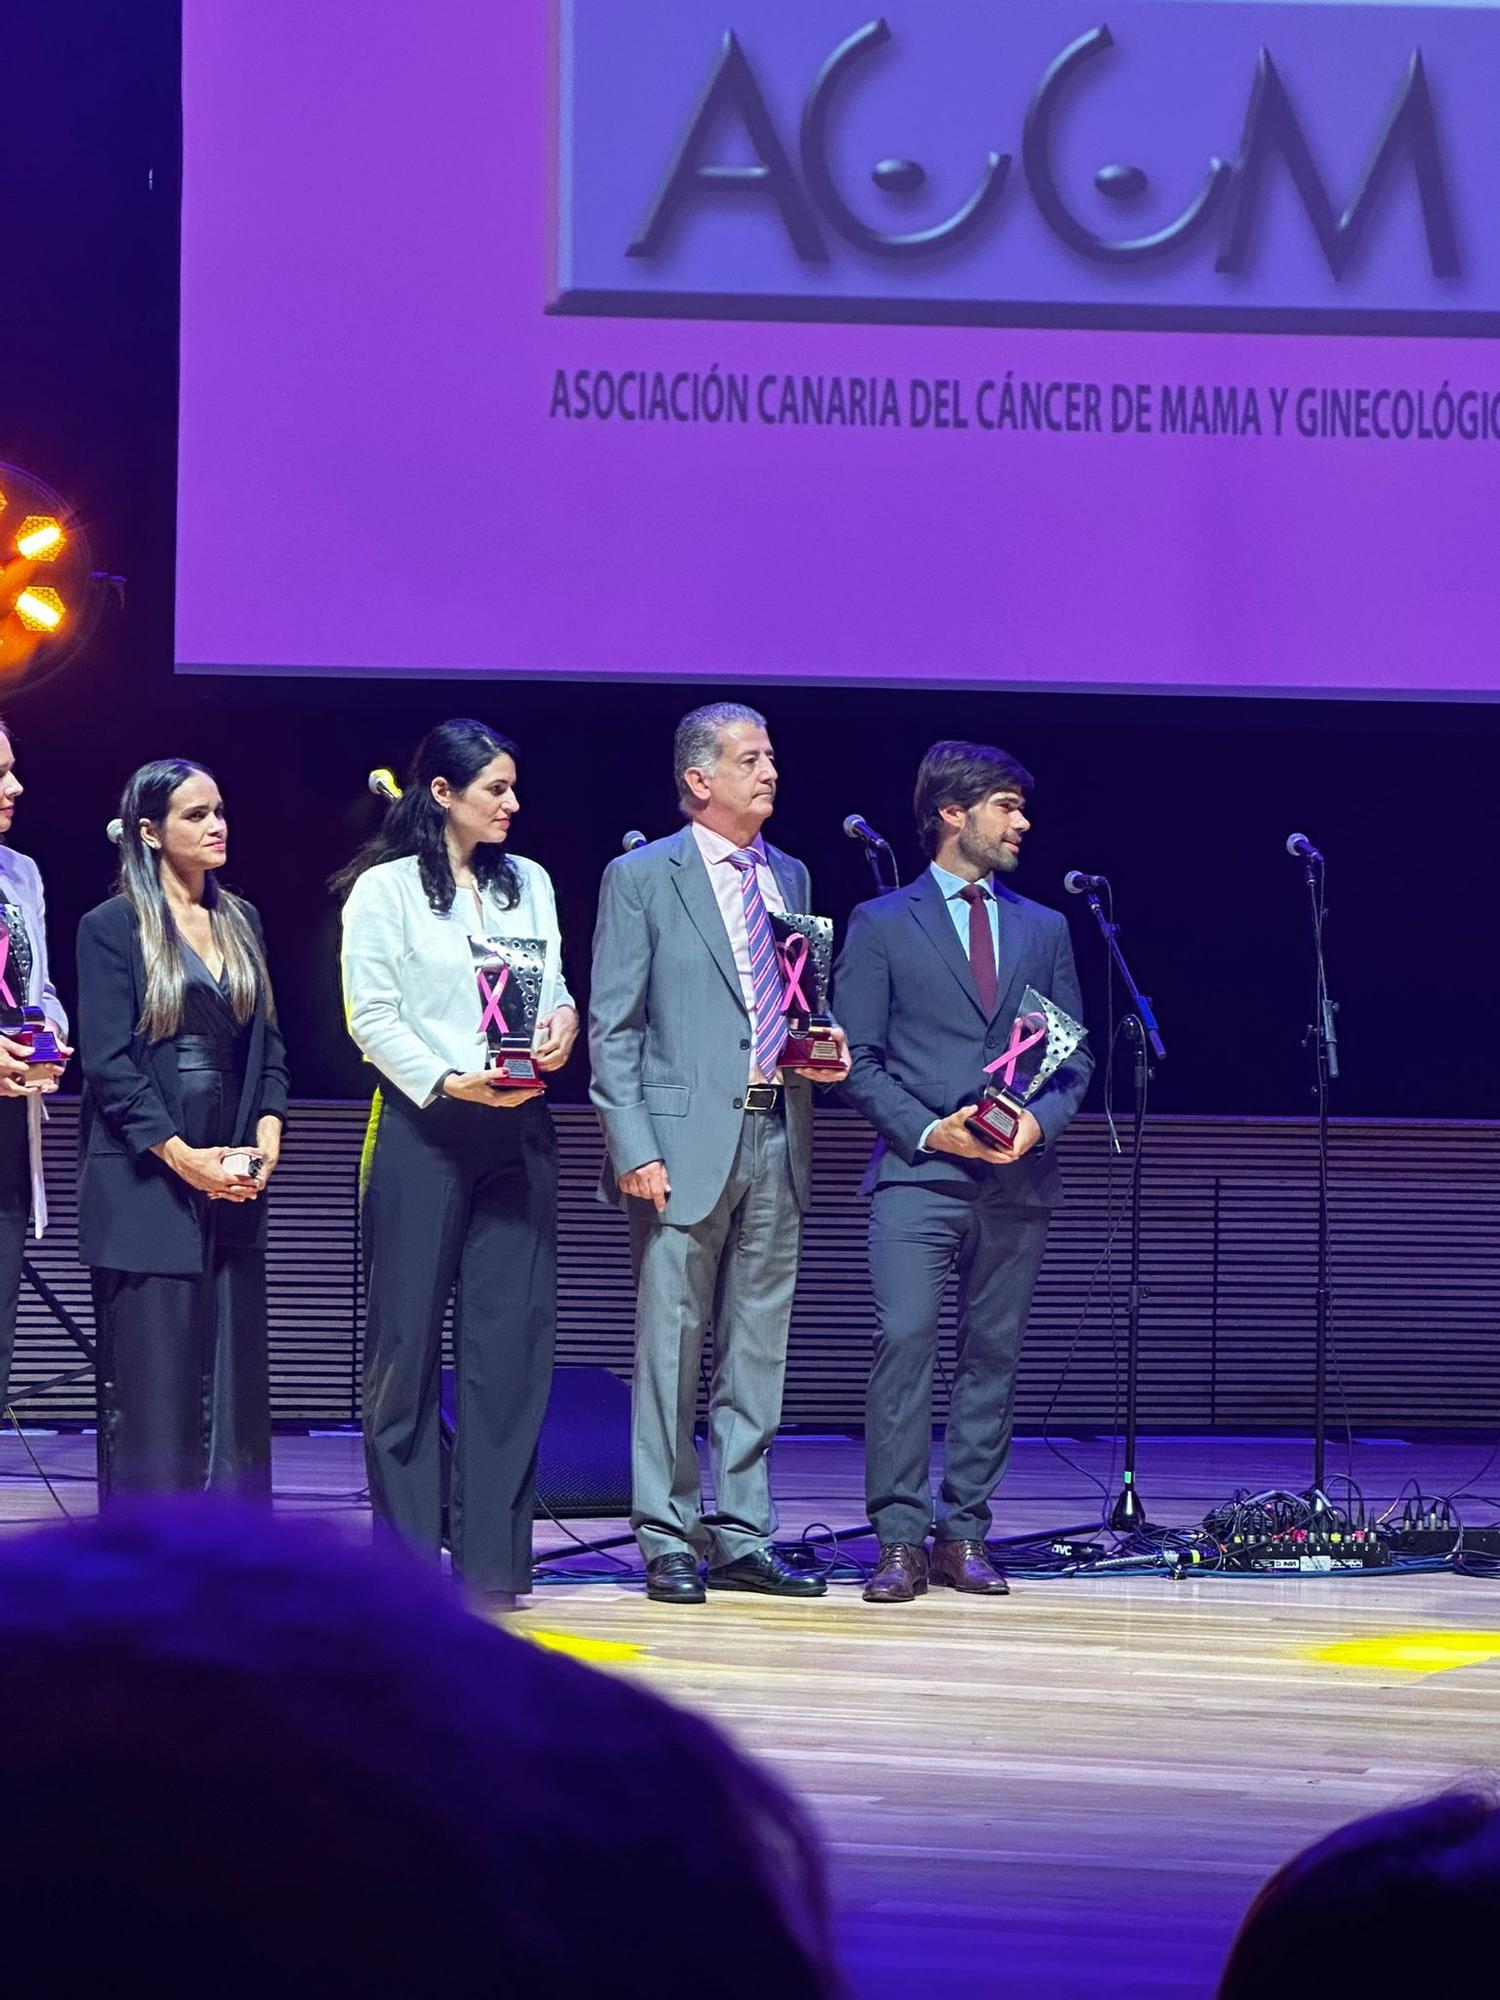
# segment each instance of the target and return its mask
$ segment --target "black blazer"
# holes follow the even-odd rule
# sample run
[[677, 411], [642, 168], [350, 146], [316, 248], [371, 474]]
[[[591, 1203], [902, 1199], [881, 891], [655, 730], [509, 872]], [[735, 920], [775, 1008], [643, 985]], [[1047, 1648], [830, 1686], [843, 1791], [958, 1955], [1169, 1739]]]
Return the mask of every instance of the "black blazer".
[[[144, 1001], [145, 971], [134, 911], [117, 895], [86, 914], [79, 927], [77, 949], [78, 1049], [83, 1079], [79, 1196], [80, 1259], [91, 1266], [168, 1275], [199, 1275], [204, 1267], [203, 1197], [192, 1190], [149, 1149], [182, 1130], [183, 1108], [174, 1040], [149, 1042], [137, 1031]], [[250, 1026], [243, 1088], [230, 1143], [253, 1145], [260, 1117], [287, 1114], [288, 1080], [283, 1039], [262, 993]], [[250, 1249], [264, 1245], [264, 1199], [247, 1204], [221, 1204], [216, 1217], [218, 1240]], [[264, 941], [258, 914], [245, 906], [258, 940]]]
[[996, 877], [989, 884], [998, 905], [1000, 992], [996, 1009], [986, 1018], [969, 963], [936, 880], [926, 869], [913, 884], [861, 905], [853, 912], [835, 975], [835, 1011], [850, 1043], [852, 1068], [842, 1092], [880, 1134], [863, 1190], [894, 1181], [943, 1185], [956, 1192], [1000, 1178], [1016, 1202], [1050, 1207], [1061, 1197], [1054, 1143], [1080, 1105], [1094, 1064], [1085, 1043], [1030, 1102], [1044, 1141], [1014, 1165], [998, 1166], [919, 1149], [929, 1123], [978, 1098], [985, 1064], [1000, 1055], [1028, 983], [1079, 1020], [1081, 1003], [1067, 922], [1060, 913], [1021, 897]]

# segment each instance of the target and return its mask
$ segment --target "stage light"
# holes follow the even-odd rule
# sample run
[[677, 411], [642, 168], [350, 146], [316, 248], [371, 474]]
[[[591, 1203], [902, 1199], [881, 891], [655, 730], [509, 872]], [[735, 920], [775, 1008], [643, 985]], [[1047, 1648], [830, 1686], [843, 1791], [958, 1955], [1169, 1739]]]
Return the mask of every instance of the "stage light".
[[63, 622], [65, 611], [63, 601], [56, 591], [46, 586], [29, 586], [18, 595], [13, 608], [21, 623], [28, 632], [49, 634], [58, 630]]
[[15, 465], [0, 464], [0, 649], [0, 703], [19, 687], [32, 686], [66, 664], [87, 640], [102, 604], [101, 579], [92, 572], [86, 534], [61, 496], [42, 480]]
[[60, 523], [54, 516], [32, 515], [24, 519], [15, 537], [15, 546], [18, 554], [30, 560], [51, 562], [57, 559], [65, 543], [65, 537]]

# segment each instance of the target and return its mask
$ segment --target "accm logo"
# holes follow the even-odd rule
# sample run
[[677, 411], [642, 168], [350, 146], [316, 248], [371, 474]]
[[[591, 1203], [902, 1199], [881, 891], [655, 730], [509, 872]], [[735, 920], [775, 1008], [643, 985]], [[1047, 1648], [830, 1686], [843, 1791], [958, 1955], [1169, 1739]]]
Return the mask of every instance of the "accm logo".
[[[1249, 261], [1260, 194], [1272, 159], [1283, 160], [1334, 280], [1341, 279], [1364, 239], [1377, 201], [1403, 156], [1415, 181], [1432, 272], [1443, 279], [1462, 276], [1461, 261], [1433, 102], [1419, 49], [1412, 54], [1353, 195], [1340, 212], [1328, 192], [1283, 81], [1267, 48], [1259, 52], [1236, 160], [1210, 159], [1199, 192], [1182, 214], [1148, 235], [1102, 235], [1079, 220], [1059, 190], [1052, 162], [1052, 128], [1065, 94], [1080, 72], [1115, 46], [1110, 29], [1102, 23], [1076, 39], [1049, 65], [1026, 109], [1020, 149], [1022, 171], [1036, 209], [1059, 241], [1085, 259], [1124, 266], [1163, 255], [1219, 227], [1216, 270], [1242, 272]], [[975, 236], [996, 212], [1013, 164], [1011, 154], [988, 153], [971, 195], [953, 215], [921, 231], [884, 231], [862, 220], [842, 194], [830, 165], [828, 135], [835, 102], [865, 60], [893, 39], [881, 17], [849, 36], [823, 64], [804, 105], [799, 132], [800, 179], [739, 38], [728, 31], [707, 84], [628, 254], [641, 259], [659, 255], [684, 208], [710, 198], [761, 196], [775, 205], [798, 257], [809, 264], [829, 261], [827, 230], [866, 253], [887, 259], [915, 258]], [[917, 192], [927, 179], [920, 161], [892, 158], [875, 164], [871, 178], [887, 195], [898, 198]], [[1112, 163], [1101, 166], [1093, 181], [1100, 193], [1122, 204], [1138, 200], [1149, 184], [1140, 167]], [[749, 164], [719, 164], [706, 157], [711, 139], [729, 118], [737, 121], [754, 152]]]

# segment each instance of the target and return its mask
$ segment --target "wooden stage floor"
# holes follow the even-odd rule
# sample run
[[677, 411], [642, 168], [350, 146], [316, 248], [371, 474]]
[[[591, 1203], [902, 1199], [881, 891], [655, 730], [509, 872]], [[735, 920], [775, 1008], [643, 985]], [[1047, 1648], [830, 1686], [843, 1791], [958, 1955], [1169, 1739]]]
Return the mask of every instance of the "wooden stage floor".
[[[869, 2000], [938, 1995], [1066, 2000], [1102, 1995], [1208, 1996], [1234, 1926], [1259, 1881], [1290, 1852], [1343, 1820], [1475, 1773], [1495, 1757], [1500, 1699], [1500, 1585], [1445, 1574], [1294, 1581], [1220, 1578], [1018, 1582], [1008, 1599], [984, 1602], [939, 1593], [906, 1608], [866, 1608], [851, 1585], [807, 1605], [721, 1595], [701, 1608], [663, 1610], [617, 1580], [544, 1585], [515, 1625], [712, 1717], [802, 1794], [825, 1833], [850, 1991]], [[1239, 1487], [1305, 1486], [1310, 1453], [1284, 1440], [1146, 1439], [1137, 1460], [1143, 1497], [1156, 1524], [1188, 1525]], [[774, 1480], [787, 1537], [814, 1520], [845, 1526], [860, 1521], [860, 1446], [846, 1439], [789, 1439], [778, 1445]], [[278, 1505], [290, 1514], [330, 1517], [358, 1535], [367, 1531], [358, 1439], [339, 1435], [277, 1440]], [[995, 1532], [1080, 1523], [1098, 1511], [1098, 1489], [1036, 1441], [1019, 1444]], [[1485, 1466], [1484, 1444], [1356, 1442], [1351, 1466], [1368, 1499], [1387, 1504], [1411, 1478], [1433, 1493], [1455, 1489]], [[0, 1533], [57, 1516], [10, 1433], [0, 1438]], [[35, 1436], [32, 1444], [71, 1512], [92, 1511], [91, 1438]], [[1472, 1526], [1497, 1518], [1500, 1457], [1461, 1503]], [[1079, 1465], [1110, 1483], [1109, 1445], [1063, 1443]], [[604, 1891], [614, 1907], [631, 1893], [626, 1860]], [[548, 1526], [538, 1544], [551, 1552], [565, 1537]]]

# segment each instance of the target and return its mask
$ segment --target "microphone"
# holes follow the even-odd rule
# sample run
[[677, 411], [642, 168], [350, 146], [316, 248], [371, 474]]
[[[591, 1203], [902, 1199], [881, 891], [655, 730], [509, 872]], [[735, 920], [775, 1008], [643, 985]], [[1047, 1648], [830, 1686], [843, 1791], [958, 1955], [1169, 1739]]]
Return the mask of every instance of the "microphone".
[[113, 844], [119, 846], [123, 836], [123, 821], [119, 818], [114, 818], [108, 822], [105, 830], [107, 839]]
[[870, 825], [862, 815], [853, 812], [843, 820], [843, 832], [849, 838], [860, 841], [867, 847], [889, 852], [888, 843]]
[[1321, 864], [1324, 858], [1320, 851], [1313, 845], [1304, 833], [1295, 832], [1288, 836], [1285, 845], [1287, 853], [1293, 857]]
[[387, 766], [370, 771], [367, 780], [367, 788], [375, 797], [391, 802], [399, 800], [402, 795], [402, 789], [392, 771]]
[[622, 851], [627, 854], [648, 844], [646, 835], [638, 829], [631, 829], [625, 833], [622, 842]]
[[1074, 894], [1096, 893], [1109, 887], [1108, 878], [1101, 874], [1089, 874], [1074, 870], [1066, 872], [1062, 881], [1066, 892]]

